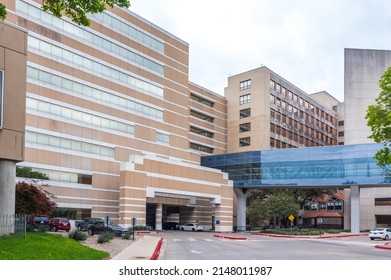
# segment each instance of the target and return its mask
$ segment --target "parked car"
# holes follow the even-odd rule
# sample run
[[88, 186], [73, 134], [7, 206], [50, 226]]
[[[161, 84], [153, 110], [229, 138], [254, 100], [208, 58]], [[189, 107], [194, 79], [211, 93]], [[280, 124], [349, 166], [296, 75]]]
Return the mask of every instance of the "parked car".
[[134, 230], [147, 230], [152, 231], [154, 229], [153, 226], [147, 225], [135, 225]]
[[107, 229], [112, 232], [117, 236], [123, 236], [128, 233], [128, 229], [126, 229], [117, 224], [111, 223], [110, 222], [107, 226]]
[[44, 227], [49, 227], [49, 217], [46, 215], [34, 215], [29, 218], [29, 223], [33, 229], [36, 229]]
[[190, 223], [186, 224], [180, 227], [181, 230], [184, 231], [203, 231], [203, 226], [196, 223]]
[[60, 230], [64, 230], [67, 232], [69, 232], [71, 228], [71, 226], [70, 222], [67, 218], [59, 217], [55, 217], [57, 218], [53, 218], [49, 221], [49, 225], [51, 229], [52, 230], [56, 231]]
[[100, 218], [94, 218], [88, 217], [90, 218], [84, 218], [83, 221], [79, 222], [76, 224], [76, 228], [80, 231], [83, 230], [87, 231], [89, 235], [99, 234], [100, 233], [106, 230], [107, 230], [104, 219]]
[[179, 224], [178, 222], [166, 222], [167, 223], [164, 223], [162, 228], [164, 229], [162, 230], [179, 230], [180, 225]]
[[378, 239], [388, 240], [391, 236], [391, 228], [376, 228], [372, 230], [371, 230], [368, 236], [371, 240]]

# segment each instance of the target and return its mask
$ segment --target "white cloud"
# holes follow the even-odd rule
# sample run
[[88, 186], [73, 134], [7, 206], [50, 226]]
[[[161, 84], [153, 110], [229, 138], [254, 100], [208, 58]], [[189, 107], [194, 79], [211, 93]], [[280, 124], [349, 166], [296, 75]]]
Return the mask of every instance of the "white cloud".
[[148, 0], [131, 0], [131, 10], [176, 36], [189, 43], [190, 53], [190, 80], [223, 95], [228, 76], [264, 65], [308, 93], [326, 90], [338, 99], [343, 101], [343, 86], [344, 48], [390, 49], [391, 43], [390, 29], [391, 23], [391, 5], [385, 0], [367, 1], [361, 0], [297, 1], [281, 0], [244, 0], [238, 1], [224, 0], [168, 0], [164, 1]]

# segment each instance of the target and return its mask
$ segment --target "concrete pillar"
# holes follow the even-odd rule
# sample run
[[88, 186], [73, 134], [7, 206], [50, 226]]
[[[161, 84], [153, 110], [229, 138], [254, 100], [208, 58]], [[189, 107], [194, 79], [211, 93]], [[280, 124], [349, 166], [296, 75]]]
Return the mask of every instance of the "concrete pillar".
[[163, 212], [163, 205], [161, 204], [156, 204], [156, 211], [155, 228], [157, 230], [162, 230], [162, 226]]
[[246, 229], [246, 201], [248, 194], [248, 189], [242, 188], [234, 187], [234, 191], [236, 195], [237, 199], [237, 230], [241, 231], [245, 231]]
[[16, 163], [15, 161], [0, 159], [0, 215], [15, 214], [15, 187], [16, 181], [15, 183], [16, 173]]
[[351, 232], [354, 233], [360, 233], [360, 187], [357, 185], [353, 186], [350, 186], [351, 204]]

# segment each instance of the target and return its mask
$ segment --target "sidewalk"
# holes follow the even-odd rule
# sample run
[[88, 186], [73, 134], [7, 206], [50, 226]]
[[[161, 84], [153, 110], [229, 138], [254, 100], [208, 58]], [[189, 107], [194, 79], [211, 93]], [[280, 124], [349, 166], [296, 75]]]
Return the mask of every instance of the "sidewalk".
[[143, 260], [158, 259], [160, 254], [160, 247], [162, 246], [163, 238], [147, 235], [143, 235], [140, 239], [136, 241], [126, 248], [121, 252], [112, 258], [112, 260]]

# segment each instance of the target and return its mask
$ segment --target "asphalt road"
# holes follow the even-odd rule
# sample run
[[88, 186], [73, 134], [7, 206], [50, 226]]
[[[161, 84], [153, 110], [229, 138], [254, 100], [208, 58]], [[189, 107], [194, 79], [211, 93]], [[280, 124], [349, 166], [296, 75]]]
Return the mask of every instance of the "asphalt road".
[[165, 231], [158, 234], [166, 240], [164, 255], [164, 260], [391, 260], [391, 250], [387, 250], [375, 248], [375, 245], [381, 245], [386, 242], [382, 240], [371, 241], [367, 236], [358, 236], [352, 237], [320, 239], [300, 238], [281, 238], [253, 235], [246, 233], [239, 233], [229, 236], [246, 238], [246, 240], [235, 240], [220, 237], [225, 235], [220, 233], [219, 237], [215, 237], [216, 234], [211, 232], [195, 232]]

